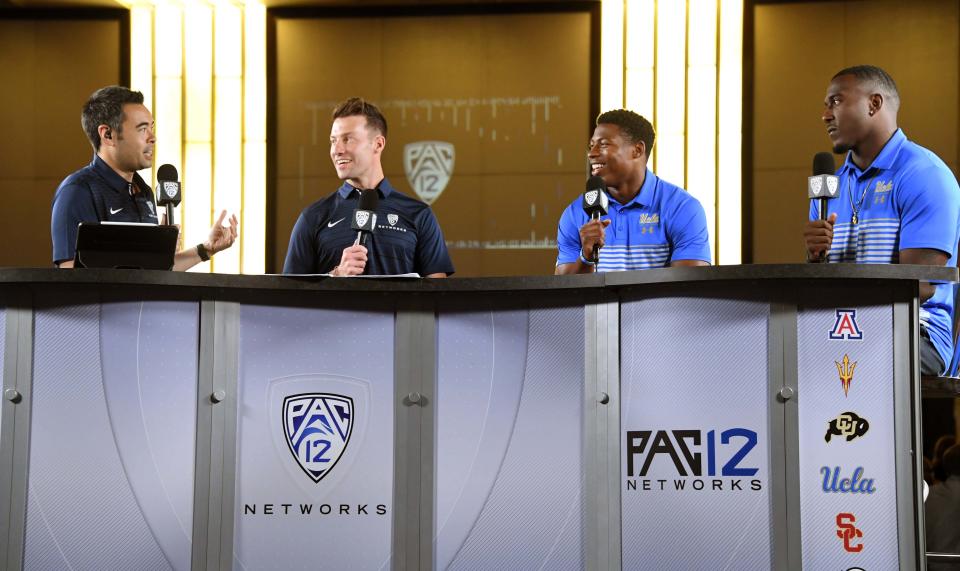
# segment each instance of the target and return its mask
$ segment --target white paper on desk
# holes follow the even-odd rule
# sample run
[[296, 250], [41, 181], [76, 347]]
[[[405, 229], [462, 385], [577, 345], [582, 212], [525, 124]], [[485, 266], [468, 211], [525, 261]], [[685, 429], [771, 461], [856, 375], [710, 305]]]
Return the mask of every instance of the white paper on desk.
[[295, 277], [337, 277], [360, 278], [372, 278], [376, 279], [387, 278], [422, 278], [418, 273], [411, 273], [391, 275], [365, 275], [343, 276], [334, 276], [328, 273], [322, 273], [320, 274], [262, 274], [268, 276]]

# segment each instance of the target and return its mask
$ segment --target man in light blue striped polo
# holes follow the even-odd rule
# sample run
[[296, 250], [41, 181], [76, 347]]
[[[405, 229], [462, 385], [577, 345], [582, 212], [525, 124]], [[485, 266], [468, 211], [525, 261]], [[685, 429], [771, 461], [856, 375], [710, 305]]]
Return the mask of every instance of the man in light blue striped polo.
[[[814, 200], [804, 232], [808, 260], [833, 262], [934, 265], [956, 267], [958, 242], [960, 238], [960, 188], [950, 169], [932, 152], [908, 140], [896, 124], [900, 98], [894, 80], [879, 67], [862, 65], [843, 69], [833, 77], [825, 98], [822, 118], [835, 153], [846, 153], [846, 160], [837, 172], [840, 184], [838, 198], [830, 200], [828, 220], [821, 220]], [[929, 375], [941, 374], [953, 356], [952, 318], [954, 309], [952, 285], [921, 283], [920, 340], [921, 373]]]
[[[641, 116], [631, 111], [620, 109], [603, 113], [596, 119], [596, 127], [589, 143], [587, 155], [592, 175], [602, 177], [609, 199], [608, 214], [592, 221], [584, 211], [579, 198], [566, 208], [560, 219], [558, 230], [558, 255], [555, 274], [568, 274], [660, 268], [670, 266], [692, 266], [709, 265], [711, 258], [705, 213], [701, 204], [682, 188], [661, 179], [647, 168], [649, 152], [653, 148], [655, 135], [652, 125]], [[599, 247], [599, 263], [593, 264], [593, 253]]]

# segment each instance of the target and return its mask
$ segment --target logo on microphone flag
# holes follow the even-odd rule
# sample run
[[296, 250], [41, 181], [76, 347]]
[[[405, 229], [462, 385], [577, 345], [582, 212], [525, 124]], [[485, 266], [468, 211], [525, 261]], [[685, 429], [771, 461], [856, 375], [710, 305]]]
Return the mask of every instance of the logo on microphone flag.
[[177, 182], [163, 182], [162, 189], [165, 195], [169, 198], [175, 198], [179, 190]]
[[440, 141], [420, 141], [404, 145], [404, 168], [407, 179], [411, 186], [420, 198], [427, 204], [432, 204], [445, 189], [452, 175], [455, 159], [455, 149], [452, 143]]
[[596, 189], [591, 191], [588, 191], [585, 195], [585, 199], [588, 205], [592, 205], [596, 203], [599, 193]]
[[345, 451], [350, 439], [354, 422], [354, 403], [350, 397], [329, 393], [305, 393], [286, 397], [282, 404], [283, 433], [291, 453], [302, 470], [316, 483], [330, 473]]
[[838, 178], [831, 176], [827, 177], [827, 188], [828, 192], [831, 197], [835, 196], [837, 194], [838, 186]]
[[823, 183], [821, 177], [815, 177], [810, 179], [811, 189], [812, 193], [816, 196], [821, 195]]
[[355, 219], [357, 226], [361, 227], [365, 227], [369, 219], [370, 215], [368, 211], [359, 210], [355, 212]]

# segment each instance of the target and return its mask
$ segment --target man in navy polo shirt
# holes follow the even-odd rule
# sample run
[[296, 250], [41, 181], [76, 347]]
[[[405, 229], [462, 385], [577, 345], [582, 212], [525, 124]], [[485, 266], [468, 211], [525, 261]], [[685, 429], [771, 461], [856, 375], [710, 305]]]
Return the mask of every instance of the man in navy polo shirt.
[[[827, 91], [822, 118], [835, 153], [846, 153], [845, 162], [837, 172], [840, 182], [839, 196], [830, 202], [828, 219], [821, 222], [815, 200], [803, 233], [809, 261], [848, 262], [852, 263], [915, 264], [956, 267], [957, 249], [960, 238], [960, 188], [950, 169], [932, 152], [910, 141], [896, 125], [900, 97], [893, 79], [882, 69], [872, 66], [856, 66], [841, 70], [832, 79]], [[953, 303], [952, 285], [921, 283], [921, 373], [932, 375], [942, 374], [953, 355], [952, 327]]]
[[[683, 189], [659, 178], [647, 168], [648, 153], [653, 148], [655, 135], [652, 125], [641, 116], [631, 111], [621, 109], [603, 113], [598, 117], [587, 155], [592, 174], [603, 178], [610, 200], [607, 215], [592, 221], [583, 210], [579, 198], [566, 208], [559, 222], [557, 243], [559, 251], [555, 270], [556, 274], [588, 273], [598, 271], [637, 270], [672, 266], [694, 266], [709, 265], [711, 258], [705, 214], [700, 203]], [[598, 264], [592, 263], [595, 248], [600, 248]]]
[[[283, 271], [288, 274], [328, 273], [335, 276], [417, 274], [428, 277], [444, 277], [455, 272], [438, 222], [427, 205], [394, 189], [384, 176], [381, 161], [387, 130], [386, 120], [377, 107], [359, 98], [351, 98], [338, 105], [333, 113], [333, 123], [330, 136], [330, 155], [339, 179], [346, 181], [335, 193], [304, 208], [292, 232]], [[351, 229], [351, 219], [358, 206], [360, 189], [374, 189], [378, 190], [377, 226], [364, 245], [354, 245], [357, 232]]]
[[[82, 109], [81, 124], [95, 151], [93, 161], [87, 166], [69, 175], [59, 186], [54, 196], [51, 221], [54, 263], [61, 268], [73, 267], [78, 225], [82, 222], [127, 222], [156, 224], [160, 222], [152, 190], [136, 171], [152, 167], [155, 140], [153, 116], [143, 104], [143, 94], [120, 86], [107, 86], [93, 93]], [[227, 211], [222, 211], [206, 241], [176, 254], [173, 269], [182, 271], [210, 258], [214, 254], [231, 246], [237, 237], [237, 218], [231, 215], [228, 228], [222, 225]]]

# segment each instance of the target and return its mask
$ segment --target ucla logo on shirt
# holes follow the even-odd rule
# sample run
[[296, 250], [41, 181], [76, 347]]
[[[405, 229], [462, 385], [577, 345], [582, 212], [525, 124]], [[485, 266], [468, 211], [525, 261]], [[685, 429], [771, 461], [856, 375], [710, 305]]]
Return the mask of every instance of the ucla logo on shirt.
[[829, 339], [834, 340], [863, 340], [863, 334], [857, 321], [857, 309], [836, 309], [836, 321], [829, 333]]
[[888, 197], [893, 187], [893, 181], [891, 180], [886, 182], [878, 181], [875, 187], [874, 192], [873, 204], [882, 204], [886, 203]]
[[316, 483], [330, 473], [345, 451], [349, 442], [354, 422], [354, 402], [350, 397], [329, 393], [305, 393], [287, 396], [282, 403], [283, 433], [291, 453], [304, 473]]
[[653, 234], [655, 230], [654, 226], [660, 223], [660, 218], [658, 213], [651, 214], [643, 213], [639, 217], [639, 223], [641, 227], [641, 234], [646, 234], [648, 233]]

